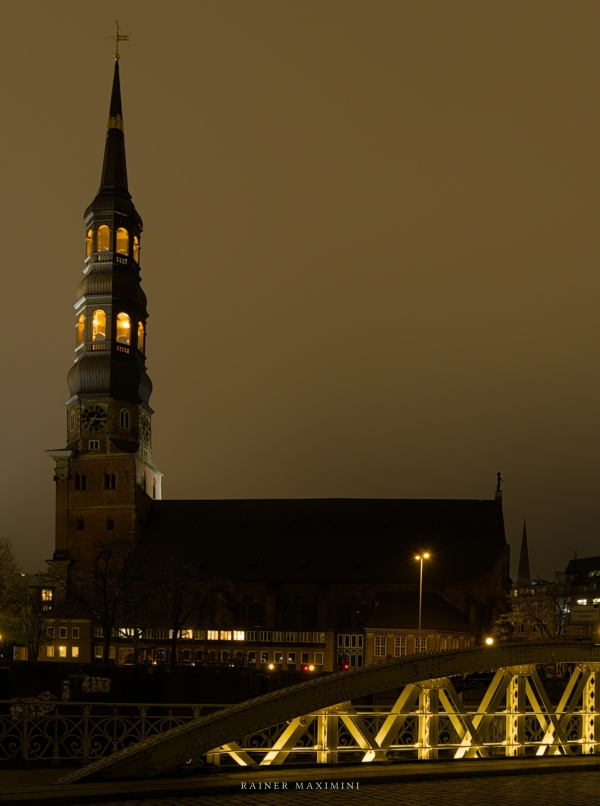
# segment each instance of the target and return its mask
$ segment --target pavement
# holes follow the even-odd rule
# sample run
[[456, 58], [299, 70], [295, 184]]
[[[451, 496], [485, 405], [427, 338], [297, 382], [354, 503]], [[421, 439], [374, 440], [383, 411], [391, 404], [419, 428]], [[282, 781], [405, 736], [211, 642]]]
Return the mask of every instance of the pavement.
[[[372, 763], [352, 766], [264, 767], [256, 769], [227, 767], [214, 772], [205, 769], [189, 770], [187, 775], [146, 779], [110, 780], [63, 785], [58, 780], [76, 767], [69, 766], [5, 769], [0, 773], [0, 806], [31, 804], [35, 806], [79, 806], [95, 804], [167, 803], [192, 804], [225, 800], [231, 803], [250, 798], [250, 802], [296, 802], [297, 798], [312, 798], [318, 790], [329, 799], [354, 797], [354, 803], [365, 802], [367, 788], [379, 785], [368, 796], [369, 801], [380, 801], [387, 791], [397, 790], [402, 785], [402, 799], [407, 803], [406, 796], [414, 784], [435, 784], [440, 798], [444, 787], [450, 786], [455, 803], [459, 802], [457, 786], [461, 780], [472, 787], [476, 779], [498, 777], [498, 784], [520, 776], [541, 776], [539, 784], [557, 774], [569, 781], [569, 793], [573, 796], [572, 783], [589, 779], [597, 793], [600, 769], [600, 756], [556, 757], [509, 759], [478, 759], [458, 761], [406, 762]], [[540, 790], [535, 780], [527, 778], [526, 783], [533, 793]], [[430, 802], [420, 798], [426, 790], [418, 786], [420, 802]], [[522, 778], [516, 789], [523, 790]], [[574, 780], [572, 772], [579, 773]], [[389, 796], [397, 799], [398, 793]]]

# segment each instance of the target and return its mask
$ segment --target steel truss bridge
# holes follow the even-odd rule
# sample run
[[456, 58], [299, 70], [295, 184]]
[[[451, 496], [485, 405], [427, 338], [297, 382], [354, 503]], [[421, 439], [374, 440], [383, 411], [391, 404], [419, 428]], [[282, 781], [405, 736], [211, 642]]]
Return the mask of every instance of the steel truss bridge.
[[[243, 766], [282, 764], [286, 761], [328, 763], [359, 760], [367, 762], [398, 758], [405, 753], [422, 760], [502, 756], [591, 754], [600, 752], [600, 721], [595, 702], [596, 678], [600, 668], [600, 647], [585, 643], [549, 642], [509, 644], [413, 655], [315, 679], [217, 711], [141, 741], [94, 762], [63, 778], [60, 783], [68, 783], [93, 775], [110, 777], [151, 776], [195, 760], [206, 759], [210, 764], [225, 761]], [[482, 672], [494, 673], [479, 704], [467, 709], [451, 680]], [[537, 667], [564, 663], [569, 671], [558, 703], [552, 704]], [[354, 700], [393, 691], [390, 706], [353, 706]]]

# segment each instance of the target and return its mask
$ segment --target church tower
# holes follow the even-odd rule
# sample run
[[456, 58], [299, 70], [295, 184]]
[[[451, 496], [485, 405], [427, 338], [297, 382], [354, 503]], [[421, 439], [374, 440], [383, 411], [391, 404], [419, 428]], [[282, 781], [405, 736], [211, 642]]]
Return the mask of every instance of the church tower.
[[146, 297], [141, 287], [140, 266], [142, 220], [135, 207], [128, 189], [118, 56], [115, 65], [100, 188], [85, 214], [85, 256], [82, 279], [77, 289], [75, 308], [75, 358], [67, 377], [70, 393], [66, 408], [66, 449], [48, 451], [56, 463], [55, 479], [57, 488], [55, 561], [89, 562], [95, 549], [104, 540], [134, 539], [139, 535], [152, 500], [161, 498], [161, 475], [155, 466], [152, 453], [150, 396], [152, 385], [146, 371]]

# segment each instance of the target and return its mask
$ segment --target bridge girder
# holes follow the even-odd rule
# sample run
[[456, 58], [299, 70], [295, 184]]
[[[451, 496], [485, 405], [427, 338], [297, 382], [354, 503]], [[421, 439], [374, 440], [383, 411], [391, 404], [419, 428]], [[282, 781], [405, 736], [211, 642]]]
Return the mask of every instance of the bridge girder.
[[[540, 690], [534, 691], [527, 679], [539, 664], [566, 663], [578, 665], [584, 672], [574, 683], [578, 693], [590, 700], [590, 676], [600, 662], [600, 648], [590, 644], [560, 642], [507, 644], [409, 656], [304, 682], [221, 710], [148, 739], [95, 762], [63, 778], [60, 783], [67, 783], [94, 775], [110, 777], [154, 775], [185, 763], [188, 759], [223, 750], [243, 764], [252, 762], [250, 756], [238, 743], [239, 738], [287, 721], [289, 729], [278, 747], [272, 747], [272, 759], [262, 763], [277, 763], [290, 752], [292, 737], [307, 728], [302, 719], [318, 718], [319, 742], [322, 746], [320, 761], [333, 760], [325, 757], [328, 723], [340, 706], [362, 697], [398, 688], [404, 688], [385, 725], [373, 739], [357, 719], [346, 713], [345, 725], [365, 752], [365, 762], [383, 756], [391, 724], [406, 715], [407, 699], [419, 700], [419, 711], [436, 717], [441, 702], [463, 740], [464, 749], [456, 757], [468, 757], [477, 754], [477, 738], [500, 699], [506, 696], [507, 741], [517, 754], [522, 746], [524, 698], [544, 700]], [[491, 686], [477, 714], [465, 714], [448, 678], [496, 670], [496, 685]], [[560, 719], [568, 710], [570, 698], [557, 708], [557, 714], [546, 702], [544, 745], [551, 753], [564, 743]], [[420, 723], [419, 758], [435, 758], [435, 719], [422, 719]], [[594, 748], [594, 709], [586, 711], [587, 748]]]

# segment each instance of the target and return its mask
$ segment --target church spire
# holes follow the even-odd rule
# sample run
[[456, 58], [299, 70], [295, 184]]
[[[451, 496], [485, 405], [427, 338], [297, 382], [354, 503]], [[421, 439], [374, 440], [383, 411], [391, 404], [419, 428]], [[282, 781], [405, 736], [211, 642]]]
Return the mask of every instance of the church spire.
[[119, 61], [115, 59], [115, 65], [108, 120], [105, 150], [101, 181], [99, 193], [112, 192], [122, 192], [129, 196], [128, 189], [125, 149], [124, 129], [120, 86]]
[[524, 521], [523, 530], [517, 578], [517, 586], [523, 585], [527, 585], [531, 582], [530, 575], [527, 537], [526, 520], [525, 518]]

